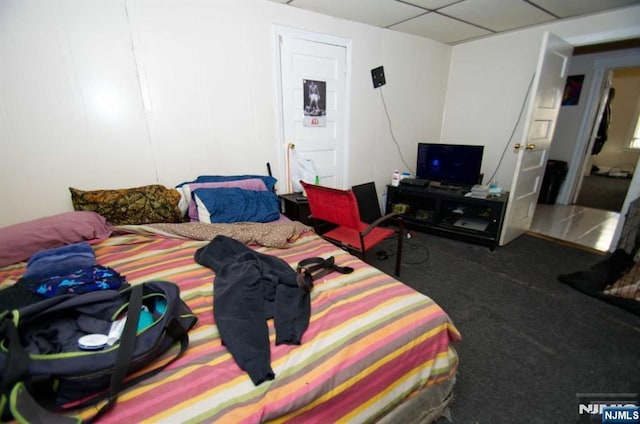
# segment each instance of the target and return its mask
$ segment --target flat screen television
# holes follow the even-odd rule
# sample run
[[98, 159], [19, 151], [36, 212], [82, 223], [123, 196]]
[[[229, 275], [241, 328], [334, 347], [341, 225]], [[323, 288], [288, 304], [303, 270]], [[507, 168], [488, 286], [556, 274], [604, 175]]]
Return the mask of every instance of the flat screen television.
[[416, 178], [438, 182], [444, 185], [448, 185], [470, 187], [479, 183], [483, 154], [484, 146], [478, 145], [467, 145], [432, 143], [418, 143], [418, 149]]

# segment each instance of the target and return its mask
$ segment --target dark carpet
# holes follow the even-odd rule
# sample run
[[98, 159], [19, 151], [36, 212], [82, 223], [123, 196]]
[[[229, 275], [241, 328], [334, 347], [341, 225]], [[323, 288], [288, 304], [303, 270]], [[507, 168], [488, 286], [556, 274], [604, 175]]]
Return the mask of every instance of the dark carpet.
[[[418, 233], [405, 244], [400, 280], [432, 298], [446, 310], [464, 338], [456, 347], [460, 360], [453, 402], [450, 408], [452, 423], [575, 423], [577, 416], [577, 393], [636, 393], [640, 391], [640, 317], [582, 293], [558, 281], [557, 275], [586, 269], [605, 258], [601, 255], [536, 237], [525, 235], [492, 252], [488, 248]], [[395, 258], [385, 260], [369, 259], [370, 263], [392, 275]], [[393, 253], [394, 243], [382, 247]], [[444, 417], [437, 424], [449, 422]]]
[[631, 180], [630, 178], [618, 178], [595, 174], [591, 174], [590, 176], [584, 177], [580, 191], [575, 204], [582, 206], [612, 211], [617, 212], [621, 211]]

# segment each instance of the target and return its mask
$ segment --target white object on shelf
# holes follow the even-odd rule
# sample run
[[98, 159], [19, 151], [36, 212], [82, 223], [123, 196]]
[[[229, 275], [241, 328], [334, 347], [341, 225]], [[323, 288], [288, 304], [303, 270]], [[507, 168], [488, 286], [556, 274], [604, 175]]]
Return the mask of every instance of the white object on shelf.
[[392, 186], [396, 186], [396, 188], [399, 184], [400, 178], [400, 174], [398, 170], [395, 170], [393, 173], [391, 183]]

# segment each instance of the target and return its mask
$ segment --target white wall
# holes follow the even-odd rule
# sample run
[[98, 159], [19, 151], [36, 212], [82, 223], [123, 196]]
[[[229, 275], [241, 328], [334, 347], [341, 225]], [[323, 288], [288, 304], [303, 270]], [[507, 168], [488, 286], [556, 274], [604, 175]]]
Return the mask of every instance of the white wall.
[[373, 90], [369, 70], [383, 64], [388, 81], [383, 89], [396, 138], [406, 162], [414, 167], [417, 142], [439, 138], [452, 47], [437, 42], [312, 13], [265, 0], [56, 0], [5, 0], [0, 3], [0, 171], [0, 198], [13, 200], [0, 211], [0, 226], [72, 209], [68, 186], [84, 189], [116, 188], [158, 183], [170, 186], [202, 174], [266, 173], [266, 163], [278, 164], [279, 133], [272, 26], [276, 24], [352, 39], [352, 70], [349, 129], [349, 185], [374, 180], [381, 190], [395, 168], [405, 168], [391, 136], [379, 90]]
[[0, 213], [0, 225], [71, 209], [68, 185], [83, 188], [102, 186], [108, 181], [112, 187], [140, 185], [156, 181], [153, 158], [139, 93], [125, 12], [121, 4], [102, 0], [87, 2], [74, 0], [65, 2], [7, 1], [0, 2], [0, 137], [0, 197], [6, 202]]
[[[424, 48], [416, 50], [414, 46], [403, 42], [404, 34], [387, 31], [383, 40], [384, 58], [380, 64], [384, 64], [387, 85], [375, 90], [372, 102], [379, 106], [377, 119], [373, 121], [368, 117], [361, 117], [366, 120], [365, 125], [375, 122], [375, 128], [382, 141], [376, 157], [375, 167], [382, 172], [380, 176], [385, 184], [389, 184], [393, 170], [408, 171], [415, 177], [418, 142], [436, 142], [440, 140], [444, 101], [446, 93], [446, 83], [448, 76], [451, 47], [433, 41], [425, 40]], [[357, 144], [365, 151], [368, 144], [365, 139]], [[384, 110], [383, 97], [387, 106], [388, 118]], [[393, 141], [394, 136], [399, 146]]]
[[536, 66], [541, 39], [541, 32], [519, 32], [503, 36], [455, 46], [452, 55], [452, 63], [447, 94], [442, 138], [443, 142], [466, 144], [476, 144], [485, 146], [482, 170], [486, 184], [496, 168], [503, 151], [507, 148], [507, 152], [496, 176], [499, 186], [509, 189], [515, 166], [510, 159], [513, 143], [520, 141], [518, 135], [509, 143], [509, 138], [517, 124], [521, 132], [522, 122], [518, 123], [518, 117]]
[[538, 53], [544, 32], [549, 31], [575, 45], [587, 44], [640, 35], [640, 5], [614, 11], [508, 33], [455, 46], [453, 50], [446, 96], [442, 140], [448, 142], [479, 144], [486, 145], [483, 169], [486, 179], [496, 168], [504, 151], [504, 158], [498, 170], [497, 177], [499, 185], [509, 190], [515, 167], [516, 154], [512, 148], [513, 144], [523, 141], [521, 122], [517, 127], [513, 139], [509, 142], [509, 137], [515, 126], [527, 88], [535, 70]]
[[[640, 6], [512, 33], [450, 47], [437, 42], [316, 14], [265, 0], [48, 0], [5, 0], [0, 3], [0, 185], [0, 198], [13, 200], [0, 211], [0, 226], [71, 209], [69, 186], [85, 189], [126, 187], [155, 183], [171, 186], [202, 173], [266, 173], [266, 162], [278, 163], [279, 126], [277, 122], [273, 23], [352, 39], [352, 70], [349, 122], [349, 185], [374, 180], [381, 191], [393, 170], [414, 167], [417, 142], [437, 140], [487, 145], [483, 170], [487, 175], [495, 168], [515, 121], [534, 66], [543, 30], [550, 30], [576, 44], [623, 36], [640, 35]], [[388, 82], [382, 89], [373, 90], [369, 70], [383, 64]], [[498, 175], [499, 184], [509, 187], [514, 159], [508, 153]], [[391, 135], [381, 95], [386, 101], [398, 148]]]

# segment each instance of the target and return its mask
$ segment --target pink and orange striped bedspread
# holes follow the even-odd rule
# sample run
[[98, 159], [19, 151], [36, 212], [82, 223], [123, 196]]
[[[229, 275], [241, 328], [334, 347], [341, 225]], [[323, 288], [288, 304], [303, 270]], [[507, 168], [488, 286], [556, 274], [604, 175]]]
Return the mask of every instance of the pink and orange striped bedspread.
[[[451, 343], [460, 339], [460, 335], [445, 312], [432, 300], [332, 245], [312, 233], [306, 233], [286, 249], [255, 247], [259, 251], [280, 257], [293, 266], [304, 258], [335, 256], [337, 265], [354, 267], [355, 271], [346, 275], [333, 273], [316, 282], [312, 294], [312, 314], [310, 324], [299, 346], [275, 345], [273, 326], [269, 323], [271, 342], [271, 360], [276, 379], [255, 387], [246, 373], [239, 368], [220, 341], [213, 317], [214, 272], [194, 262], [194, 251], [209, 242], [143, 233], [112, 237], [93, 246], [99, 263], [116, 269], [132, 284], [155, 280], [167, 280], [179, 284], [182, 297], [199, 319], [197, 326], [190, 332], [190, 345], [185, 355], [159, 374], [122, 393], [115, 407], [99, 420], [103, 423], [257, 423], [261, 422], [304, 423], [373, 422], [422, 390], [454, 378], [458, 357]], [[19, 278], [25, 268], [13, 266], [0, 273], [0, 283]]]

